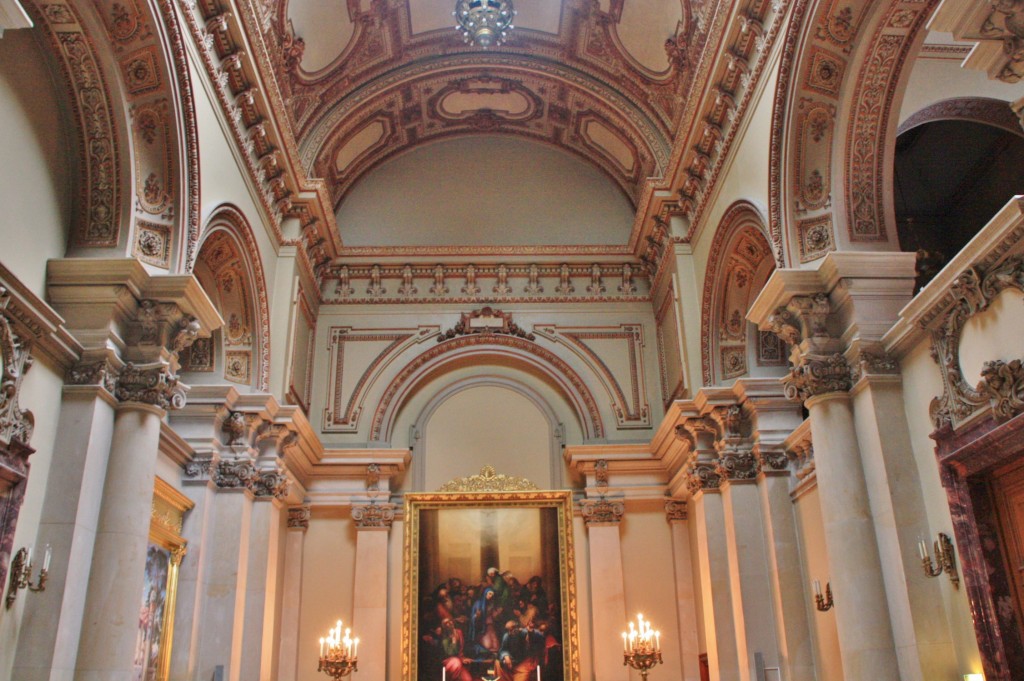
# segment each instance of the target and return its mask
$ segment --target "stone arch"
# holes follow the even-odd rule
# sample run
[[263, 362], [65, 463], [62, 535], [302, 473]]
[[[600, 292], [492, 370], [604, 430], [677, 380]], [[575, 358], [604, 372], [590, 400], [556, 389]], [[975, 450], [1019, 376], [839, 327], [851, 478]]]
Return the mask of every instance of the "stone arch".
[[1024, 133], [1019, 120], [1005, 101], [984, 97], [957, 97], [938, 101], [917, 111], [900, 124], [897, 130], [897, 136], [917, 127], [931, 122], [953, 120], [980, 123], [996, 127], [1024, 138]]
[[785, 362], [784, 349], [776, 337], [760, 333], [753, 324], [746, 321], [746, 312], [776, 266], [762, 213], [751, 202], [740, 200], [731, 205], [724, 215], [712, 241], [704, 281], [701, 312], [702, 340], [702, 376], [704, 385], [709, 386], [747, 374], [752, 364], [763, 366], [782, 366]]
[[[900, 0], [842, 5], [830, 0], [797, 0], [784, 42], [771, 130], [769, 231], [779, 264], [797, 265], [811, 262], [838, 248], [858, 250], [892, 250], [897, 248], [892, 200], [892, 164], [896, 132], [896, 112], [908, 75], [907, 58], [923, 39], [925, 25], [939, 0], [911, 3]], [[851, 112], [844, 120], [837, 117], [838, 111]]]
[[512, 367], [538, 377], [550, 385], [564, 398], [576, 417], [586, 439], [603, 439], [605, 432], [602, 419], [593, 394], [576, 371], [554, 353], [524, 338], [494, 334], [471, 334], [444, 341], [413, 358], [389, 383], [375, 411], [370, 434], [370, 441], [390, 441], [397, 416], [402, 407], [425, 382], [456, 367], [470, 363], [478, 365], [493, 363]]
[[221, 352], [217, 348], [213, 338], [203, 341], [198, 348], [190, 349], [188, 357], [183, 360], [183, 369], [192, 372], [219, 372], [216, 368], [216, 356], [223, 358], [223, 377], [228, 381], [250, 385], [257, 391], [269, 390], [270, 350], [269, 310], [266, 280], [253, 232], [246, 218], [238, 208], [227, 203], [218, 207], [207, 221], [201, 246], [198, 251], [194, 273], [215, 304], [226, 324], [220, 332]]
[[70, 118], [77, 138], [78, 186], [73, 188], [73, 215], [68, 242], [69, 256], [135, 257], [151, 266], [171, 272], [190, 271], [195, 260], [199, 235], [199, 159], [193, 94], [181, 32], [174, 4], [169, 1], [98, 4], [75, 0], [49, 3], [27, 0], [26, 6], [48, 43], [53, 66], [69, 97]]
[[425, 490], [427, 439], [427, 426], [435, 412], [450, 398], [462, 392], [480, 387], [501, 387], [512, 391], [522, 396], [536, 408], [548, 423], [551, 434], [549, 457], [550, 470], [549, 475], [553, 485], [558, 485], [563, 482], [560, 449], [563, 443], [561, 424], [556, 411], [544, 396], [532, 387], [523, 382], [502, 376], [485, 375], [466, 378], [456, 381], [446, 386], [432, 396], [416, 417], [413, 427], [418, 434], [412, 446], [413, 470], [413, 487], [417, 490]]

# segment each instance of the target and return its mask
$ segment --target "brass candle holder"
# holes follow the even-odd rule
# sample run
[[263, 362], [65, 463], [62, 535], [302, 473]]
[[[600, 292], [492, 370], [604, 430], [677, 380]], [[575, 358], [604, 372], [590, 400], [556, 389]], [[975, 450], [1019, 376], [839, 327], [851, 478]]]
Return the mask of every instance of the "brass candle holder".
[[31, 592], [40, 592], [45, 590], [52, 553], [50, 546], [46, 544], [43, 565], [34, 584], [31, 578], [31, 574], [33, 569], [32, 548], [21, 548], [15, 553], [10, 566], [10, 578], [8, 591], [5, 602], [6, 608], [10, 609], [15, 601], [19, 590], [27, 588]]
[[936, 558], [934, 562], [928, 552], [926, 544], [922, 539], [919, 543], [919, 552], [921, 557], [923, 570], [928, 577], [937, 577], [946, 572], [955, 589], [959, 588], [959, 577], [957, 569], [953, 544], [949, 536], [943, 533], [938, 533], [938, 540], [933, 543]]
[[357, 654], [359, 639], [351, 637], [351, 629], [343, 629], [342, 621], [338, 620], [336, 626], [332, 628], [326, 638], [320, 638], [320, 650], [318, 671], [323, 672], [336, 681], [345, 678], [357, 670]]
[[651, 669], [658, 664], [663, 663], [662, 654], [660, 648], [660, 631], [653, 630], [649, 622], [643, 619], [642, 614], [638, 614], [637, 619], [638, 625], [634, 626], [633, 622], [629, 622], [629, 631], [622, 633], [624, 648], [624, 666], [628, 666], [640, 672], [643, 681], [647, 681], [648, 675]]
[[826, 612], [834, 607], [834, 601], [830, 586], [830, 582], [826, 582], [825, 593], [822, 594], [819, 580], [814, 580], [814, 596], [816, 609], [821, 612]]

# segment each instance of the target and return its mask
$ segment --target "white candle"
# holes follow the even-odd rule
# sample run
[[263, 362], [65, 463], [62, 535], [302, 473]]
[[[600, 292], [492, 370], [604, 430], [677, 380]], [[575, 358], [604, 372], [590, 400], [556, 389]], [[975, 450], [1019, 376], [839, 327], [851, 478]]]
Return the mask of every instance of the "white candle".
[[443, 665], [442, 668], [442, 681], [446, 681], [446, 669]]
[[360, 639], [356, 638], [354, 640], [353, 657], [357, 657], [358, 646], [359, 640]]
[[44, 570], [48, 571], [52, 555], [52, 550], [50, 545], [46, 543], [45, 549], [43, 569]]
[[27, 548], [26, 562], [30, 567], [32, 563], [32, 557], [34, 549], [33, 545], [30, 544]]
[[655, 636], [655, 647], [656, 651], [660, 651], [660, 631], [656, 631], [654, 632]]
[[320, 646], [320, 657], [324, 657], [324, 648], [325, 640], [322, 636], [319, 640]]
[[536, 669], [537, 675], [537, 681], [541, 681], [541, 670], [539, 664]]
[[622, 635], [624, 648], [624, 652], [628, 653], [627, 636], [626, 632], [623, 632]]
[[816, 579], [815, 579], [813, 583], [814, 592], [816, 596], [821, 596], [820, 581]]

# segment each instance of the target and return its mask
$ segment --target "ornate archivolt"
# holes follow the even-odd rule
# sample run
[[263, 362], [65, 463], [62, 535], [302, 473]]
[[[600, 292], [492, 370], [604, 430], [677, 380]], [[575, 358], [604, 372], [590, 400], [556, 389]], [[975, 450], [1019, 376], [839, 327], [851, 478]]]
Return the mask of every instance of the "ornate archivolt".
[[[81, 176], [76, 196], [71, 241], [72, 248], [113, 248], [126, 245], [127, 251], [145, 262], [164, 269], [190, 271], [198, 240], [198, 147], [192, 91], [175, 8], [168, 0], [152, 5], [132, 0], [123, 3], [29, 2], [27, 6], [48, 37], [63, 75], [78, 131], [78, 152]], [[120, 227], [130, 214], [133, 229], [126, 235]], [[134, 196], [123, 190], [133, 186]], [[99, 24], [103, 33], [89, 27]]]
[[702, 369], [704, 385], [709, 386], [719, 381], [732, 379], [747, 374], [751, 360], [760, 366], [781, 366], [786, 362], [785, 349], [772, 333], [753, 330], [754, 352], [747, 350], [752, 335], [745, 317], [750, 305], [774, 269], [775, 261], [771, 247], [765, 236], [764, 221], [754, 204], [742, 201], [730, 207], [726, 212], [712, 242], [704, 281], [701, 314]]
[[259, 391], [266, 391], [269, 385], [270, 339], [267, 285], [254, 236], [246, 219], [236, 207], [226, 205], [218, 208], [210, 218], [194, 272], [226, 323], [221, 330], [223, 366], [219, 367], [213, 338], [196, 340], [183, 360], [183, 370], [197, 372], [221, 372], [227, 381], [252, 385]]
[[[891, 0], [874, 4], [829, 1], [796, 0], [783, 48], [772, 123], [769, 224], [772, 243], [781, 261], [810, 262], [838, 247], [837, 227], [845, 226], [844, 242], [891, 242], [894, 237], [891, 197], [887, 195], [892, 164], [889, 136], [895, 133], [894, 104], [910, 50], [939, 0]], [[835, 196], [835, 177], [843, 177], [843, 196]], [[838, 110], [853, 111], [849, 121], [835, 119]], [[841, 217], [835, 212], [838, 207], [844, 211]]]

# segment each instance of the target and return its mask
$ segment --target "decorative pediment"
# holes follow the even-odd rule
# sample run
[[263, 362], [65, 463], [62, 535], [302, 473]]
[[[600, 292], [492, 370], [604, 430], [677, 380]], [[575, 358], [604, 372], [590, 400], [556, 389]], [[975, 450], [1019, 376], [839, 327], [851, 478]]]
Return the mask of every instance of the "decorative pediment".
[[496, 473], [495, 469], [489, 465], [482, 468], [480, 474], [466, 477], [456, 478], [444, 484], [438, 491], [445, 493], [488, 492], [501, 492], [530, 491], [538, 489], [536, 485], [525, 478]]
[[438, 343], [458, 336], [474, 334], [503, 334], [523, 338], [531, 341], [535, 340], [534, 334], [525, 331], [512, 321], [512, 315], [486, 306], [478, 310], [463, 314], [460, 320], [454, 327], [443, 333], [438, 338]]

